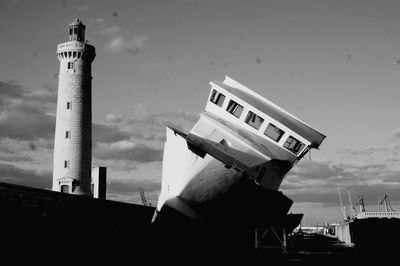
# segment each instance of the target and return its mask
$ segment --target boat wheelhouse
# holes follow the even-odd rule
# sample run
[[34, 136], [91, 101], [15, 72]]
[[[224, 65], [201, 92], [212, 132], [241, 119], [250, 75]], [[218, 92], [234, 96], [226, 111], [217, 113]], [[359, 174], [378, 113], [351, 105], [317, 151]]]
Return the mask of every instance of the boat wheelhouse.
[[[209, 101], [206, 106], [205, 112], [211, 114], [220, 119], [235, 124], [240, 125], [246, 130], [255, 134], [263, 139], [289, 151], [293, 156], [287, 155], [282, 158], [287, 159], [294, 160], [307, 152], [309, 148], [318, 148], [325, 136], [302, 121], [265, 98], [230, 78], [226, 77], [224, 82], [214, 81], [209, 83], [212, 87], [210, 93]], [[269, 154], [270, 158], [275, 158], [276, 154]]]
[[[283, 179], [290, 169], [312, 148], [318, 148], [326, 136], [273, 103], [241, 84], [226, 76], [224, 82], [214, 81], [210, 82], [211, 88], [205, 110], [191, 130], [185, 133], [171, 127], [167, 127], [162, 174], [162, 183], [155, 218], [165, 204], [181, 212], [195, 220], [200, 220], [205, 217], [213, 219], [217, 216], [222, 219], [235, 216], [245, 220], [273, 220], [273, 216], [285, 215], [293, 202], [281, 193], [277, 193]], [[257, 212], [269, 205], [269, 215]], [[247, 200], [252, 202], [250, 206], [240, 206]]]
[[265, 162], [273, 160], [281, 162], [285, 162], [286, 166], [280, 165], [281, 170], [280, 177], [274, 181], [282, 181], [283, 175], [312, 148], [318, 148], [325, 136], [278, 106], [227, 76], [223, 82], [216, 81], [210, 82], [211, 88], [208, 101], [205, 110], [198, 122], [189, 133], [188, 140], [197, 139], [198, 144], [200, 137], [203, 144], [203, 150], [215, 156], [227, 166], [234, 166], [247, 174], [248, 178], [252, 179], [270, 189], [278, 189], [280, 182], [271, 182], [271, 179], [264, 179], [264, 175], [268, 175], [268, 166]]

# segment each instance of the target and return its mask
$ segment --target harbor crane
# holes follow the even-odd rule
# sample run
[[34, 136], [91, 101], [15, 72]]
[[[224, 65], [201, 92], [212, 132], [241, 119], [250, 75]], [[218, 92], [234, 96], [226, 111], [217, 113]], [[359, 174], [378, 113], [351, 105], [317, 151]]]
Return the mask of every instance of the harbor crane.
[[347, 213], [346, 207], [343, 205], [343, 201], [341, 195], [340, 188], [338, 187], [337, 189], [338, 191], [340, 203], [341, 208], [344, 220], [345, 221], [349, 220], [349, 216], [348, 218]]
[[360, 208], [360, 212], [364, 212], [366, 211], [363, 197], [361, 194], [358, 199], [357, 205], [358, 204]]
[[349, 203], [350, 212], [352, 212], [349, 214], [353, 216], [351, 217], [355, 217], [356, 215], [356, 209], [353, 204], [350, 191], [349, 187], [347, 187], [347, 188]]
[[385, 211], [388, 212], [394, 212], [394, 209], [392, 208], [388, 199], [388, 195], [383, 196], [380, 200], [379, 198], [381, 197], [378, 198], [378, 207], [380, 211], [380, 206], [383, 205], [385, 206]]
[[145, 196], [144, 192], [142, 188], [139, 188], [140, 193], [142, 202], [144, 206], [153, 207], [150, 205], [152, 204], [148, 202]]

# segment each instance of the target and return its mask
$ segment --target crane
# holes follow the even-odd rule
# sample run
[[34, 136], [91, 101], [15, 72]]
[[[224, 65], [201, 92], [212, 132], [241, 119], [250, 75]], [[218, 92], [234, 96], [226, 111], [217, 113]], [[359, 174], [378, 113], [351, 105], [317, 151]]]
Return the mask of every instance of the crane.
[[146, 206], [151, 207], [151, 203], [149, 203], [146, 199], [144, 192], [142, 188], [139, 188], [140, 193], [142, 202], [144, 206]]
[[360, 212], [364, 212], [366, 211], [364, 202], [363, 197], [361, 194], [358, 199], [358, 203], [360, 208]]
[[340, 203], [341, 208], [344, 219], [346, 222], [348, 219], [346, 209], [347, 208], [343, 205], [342, 196], [341, 198], [340, 188], [338, 187], [337, 189], [338, 191]]
[[390, 204], [389, 200], [388, 199], [388, 195], [384, 195], [386, 196], [383, 196], [381, 200], [379, 200], [379, 206], [378, 206], [380, 210], [380, 205], [384, 204], [385, 208], [386, 213], [387, 212], [391, 212], [389, 211], [393, 212], [394, 211]]
[[349, 187], [347, 187], [348, 196], [349, 200], [349, 207], [351, 210], [350, 216], [351, 214], [354, 218], [356, 215], [356, 210], [354, 206], [353, 205], [352, 201]]

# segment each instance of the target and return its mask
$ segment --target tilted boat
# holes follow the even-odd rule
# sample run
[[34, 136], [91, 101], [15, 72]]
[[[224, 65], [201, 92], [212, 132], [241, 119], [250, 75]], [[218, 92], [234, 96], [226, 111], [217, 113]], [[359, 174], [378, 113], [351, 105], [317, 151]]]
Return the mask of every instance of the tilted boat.
[[317, 149], [325, 138], [323, 134], [260, 95], [231, 78], [226, 76], [224, 82], [214, 81], [210, 82], [211, 88], [205, 110], [188, 134], [170, 126], [166, 127], [166, 140], [164, 150], [161, 191], [153, 223], [165, 219], [162, 212], [169, 213], [182, 214], [191, 221], [209, 224], [238, 225], [247, 227], [266, 226], [287, 222], [286, 218], [293, 201], [278, 191], [284, 177], [297, 162], [312, 148]]

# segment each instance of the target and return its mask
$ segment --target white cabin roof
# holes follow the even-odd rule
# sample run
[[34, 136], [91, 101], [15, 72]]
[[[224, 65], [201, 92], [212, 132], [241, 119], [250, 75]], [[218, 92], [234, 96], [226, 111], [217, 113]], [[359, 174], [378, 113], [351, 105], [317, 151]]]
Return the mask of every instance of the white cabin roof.
[[313, 148], [318, 148], [326, 136], [321, 133], [307, 124], [270, 101], [241, 84], [227, 76], [223, 82], [215, 81], [210, 82], [211, 85], [216, 85], [222, 88], [246, 102], [250, 105], [264, 113], [268, 115], [277, 121], [283, 124], [301, 136], [306, 139], [311, 143]]

